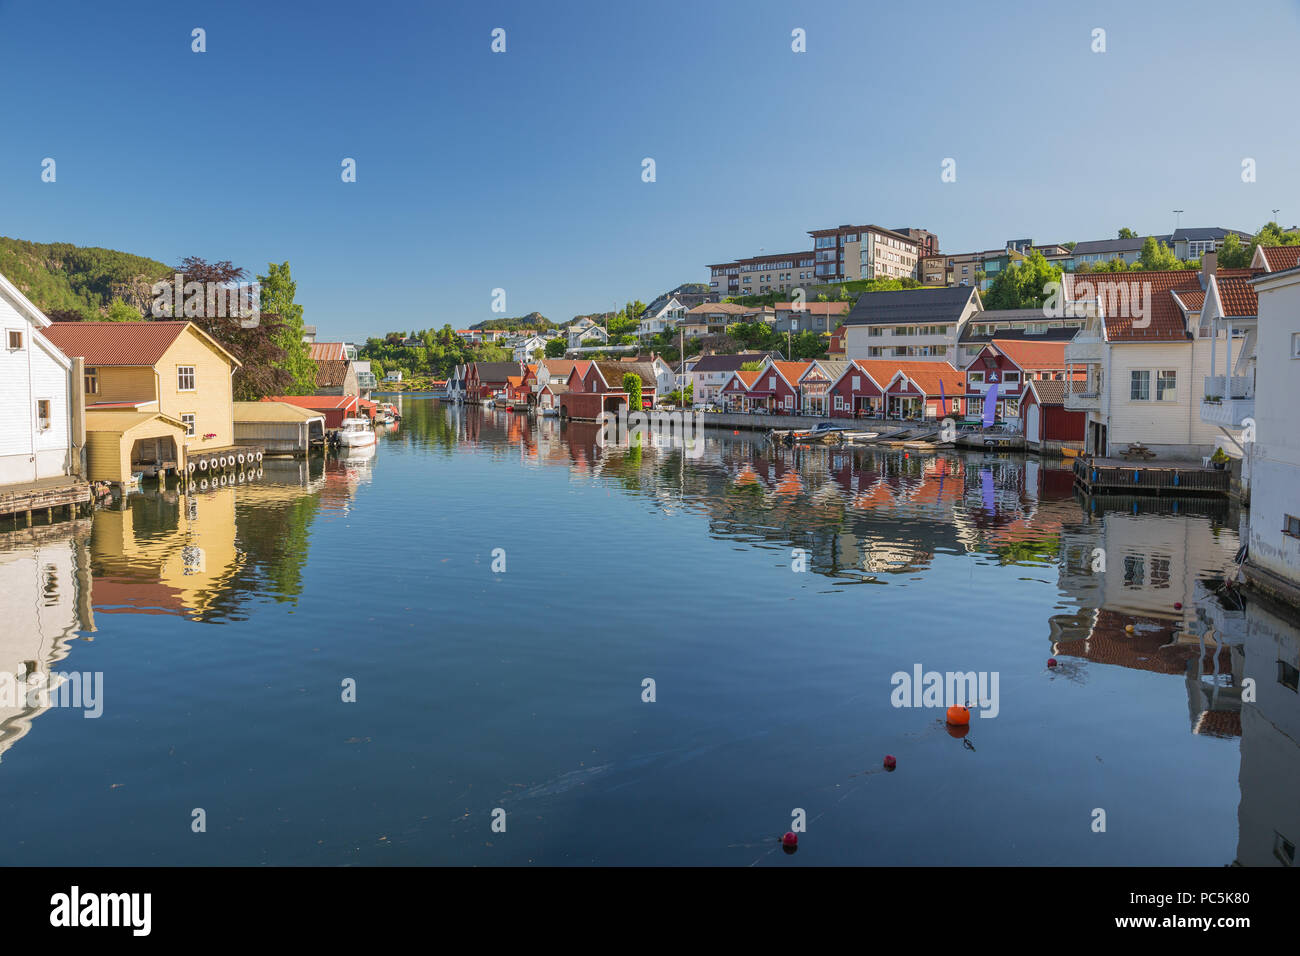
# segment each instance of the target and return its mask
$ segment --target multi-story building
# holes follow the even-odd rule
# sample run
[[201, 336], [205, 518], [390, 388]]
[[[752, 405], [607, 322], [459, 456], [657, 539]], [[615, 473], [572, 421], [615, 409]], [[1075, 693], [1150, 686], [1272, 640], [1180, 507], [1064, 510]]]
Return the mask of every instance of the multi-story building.
[[918, 278], [920, 254], [917, 240], [895, 231], [872, 225], [841, 225], [833, 228], [810, 230], [808, 234], [814, 238], [815, 281], [822, 284], [876, 278]]
[[939, 244], [937, 235], [924, 229], [908, 227], [906, 228], [897, 228], [891, 231], [903, 235], [917, 244], [919, 258], [939, 254]]
[[967, 323], [980, 312], [981, 305], [976, 289], [959, 286], [866, 293], [862, 295], [844, 321], [845, 356], [849, 359], [887, 359], [948, 361], [955, 366], [960, 365], [959, 338]]
[[813, 284], [816, 280], [814, 273], [813, 253], [804, 251], [759, 256], [710, 265], [710, 291], [721, 297], [759, 295], [773, 291], [783, 292]]

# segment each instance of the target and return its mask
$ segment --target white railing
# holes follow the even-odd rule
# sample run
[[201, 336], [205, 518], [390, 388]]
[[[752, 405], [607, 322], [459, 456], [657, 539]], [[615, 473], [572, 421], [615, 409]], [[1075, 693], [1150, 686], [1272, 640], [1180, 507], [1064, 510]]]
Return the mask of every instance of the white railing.
[[1204, 396], [1215, 399], [1253, 399], [1255, 382], [1253, 377], [1206, 376], [1204, 382]]

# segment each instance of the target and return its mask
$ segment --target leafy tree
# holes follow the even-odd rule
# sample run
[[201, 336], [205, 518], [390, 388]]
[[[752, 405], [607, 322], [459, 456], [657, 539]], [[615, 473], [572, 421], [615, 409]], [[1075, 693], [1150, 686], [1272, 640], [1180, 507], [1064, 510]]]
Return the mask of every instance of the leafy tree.
[[114, 298], [107, 311], [107, 320], [115, 322], [139, 321], [143, 318], [140, 312], [119, 298]]
[[1161, 241], [1157, 241], [1154, 237], [1148, 236], [1143, 243], [1137, 264], [1140, 269], [1147, 271], [1159, 271], [1178, 270], [1183, 266], [1171, 250]]
[[642, 383], [639, 375], [632, 373], [625, 373], [622, 382], [623, 389], [628, 395], [629, 412], [642, 411]]
[[1133, 239], [1137, 238], [1137, 234], [1130, 228], [1126, 227], [1121, 227], [1118, 232], [1118, 239]]
[[260, 287], [260, 308], [264, 317], [268, 314], [275, 317], [277, 328], [273, 335], [275, 344], [284, 352], [281, 365], [292, 379], [291, 394], [312, 394], [316, 387], [316, 365], [311, 360], [308, 346], [303, 341], [303, 307], [295, 302], [296, 284], [291, 277], [289, 261], [281, 264], [268, 263], [267, 275], [257, 277]]
[[562, 358], [567, 348], [567, 341], [563, 338], [557, 338], [547, 341], [545, 348], [545, 356], [548, 358]]
[[1077, 241], [1068, 241], [1060, 244], [1069, 251], [1072, 252], [1077, 245]]
[[1228, 268], [1241, 268], [1249, 266], [1253, 254], [1251, 248], [1243, 245], [1236, 233], [1229, 233], [1219, 245], [1217, 251], [1217, 263], [1219, 267]]
[[1048, 283], [1060, 281], [1062, 272], [1060, 268], [1048, 262], [1040, 251], [1035, 251], [1024, 260], [1013, 264], [998, 274], [983, 297], [985, 309], [1015, 309], [1041, 306], [1049, 293]]

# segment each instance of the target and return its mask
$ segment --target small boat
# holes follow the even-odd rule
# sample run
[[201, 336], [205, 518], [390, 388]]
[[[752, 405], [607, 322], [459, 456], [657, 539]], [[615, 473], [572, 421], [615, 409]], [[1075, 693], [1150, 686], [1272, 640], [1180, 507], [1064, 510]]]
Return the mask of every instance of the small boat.
[[363, 418], [349, 418], [343, 420], [340, 428], [336, 433], [339, 445], [350, 448], [374, 445], [377, 440], [376, 434], [370, 422]]
[[512, 403], [511, 407], [514, 412], [528, 412], [531, 407], [527, 401], [521, 402], [515, 401], [517, 402]]
[[553, 406], [540, 406], [540, 414], [545, 417], [555, 417], [559, 415], [559, 409]]

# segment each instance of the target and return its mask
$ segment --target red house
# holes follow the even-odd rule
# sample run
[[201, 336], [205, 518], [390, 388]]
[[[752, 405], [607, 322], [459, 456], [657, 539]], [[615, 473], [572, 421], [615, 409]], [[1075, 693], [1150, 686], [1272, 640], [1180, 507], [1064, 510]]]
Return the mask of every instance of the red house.
[[887, 415], [892, 418], [938, 418], [961, 413], [961, 397], [966, 392], [965, 375], [945, 361], [913, 361], [902, 363], [887, 387], [885, 395]]
[[359, 396], [267, 396], [262, 401], [281, 402], [317, 412], [325, 417], [325, 428], [339, 428], [345, 418], [360, 417]]
[[749, 389], [748, 394], [751, 410], [774, 414], [794, 415], [799, 413], [800, 399], [799, 382], [812, 366], [811, 362], [776, 361], [769, 359], [765, 363], [753, 385]]
[[523, 377], [523, 363], [515, 362], [476, 362], [470, 364], [466, 374], [466, 396], [469, 401], [480, 401], [493, 398], [496, 393], [505, 393], [509, 386], [510, 377]]
[[1062, 341], [1035, 342], [1016, 339], [994, 339], [973, 358], [966, 368], [968, 411], [971, 416], [982, 416], [985, 397], [994, 384], [998, 385], [996, 419], [1017, 418], [1021, 413], [1020, 405], [1029, 381], [1063, 379], [1067, 376], [1064, 352], [1066, 343]]
[[752, 410], [750, 390], [762, 373], [761, 370], [735, 370], [719, 392], [723, 406], [728, 411], [748, 412]]
[[555, 396], [562, 418], [598, 420], [603, 411], [616, 413], [629, 404], [629, 396], [623, 385], [624, 376], [631, 373], [641, 379], [641, 399], [643, 408], [651, 408], [655, 401], [656, 376], [654, 367], [651, 363], [611, 361], [576, 361], [567, 382], [568, 390]]
[[1034, 447], [1041, 447], [1048, 444], [1077, 448], [1082, 450], [1085, 438], [1087, 412], [1066, 410], [1064, 406], [1064, 399], [1067, 382], [1062, 380], [1034, 380], [1029, 383], [1021, 407], [1021, 419], [1027, 444]]
[[883, 361], [872, 363], [860, 360], [852, 361], [830, 388], [830, 416], [855, 418], [875, 416], [882, 413], [885, 389], [897, 369], [895, 364]]

